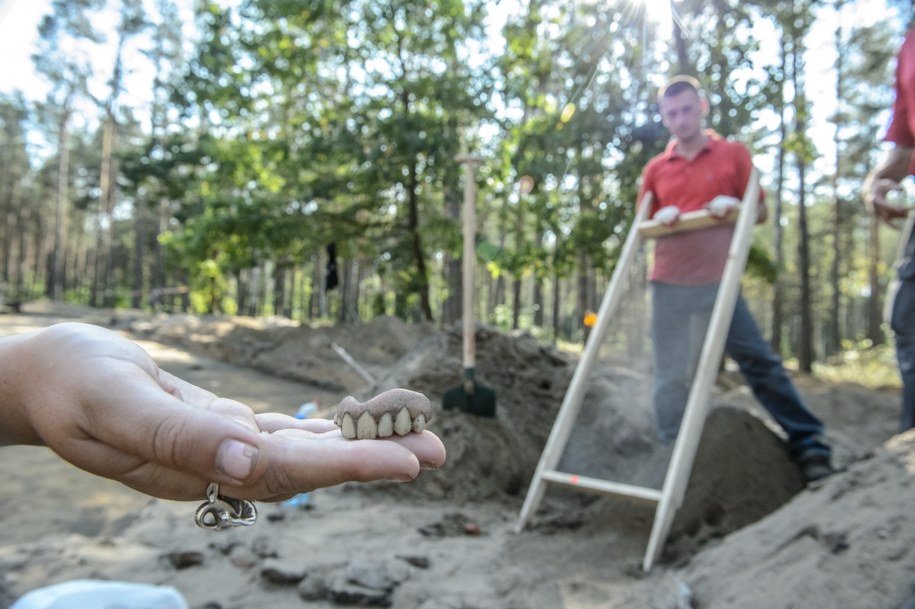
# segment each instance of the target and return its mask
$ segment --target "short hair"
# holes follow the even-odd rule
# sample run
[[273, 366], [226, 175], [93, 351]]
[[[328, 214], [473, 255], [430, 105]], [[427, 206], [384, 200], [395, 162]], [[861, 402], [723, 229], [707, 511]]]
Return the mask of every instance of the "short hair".
[[693, 90], [696, 94], [701, 95], [701, 86], [698, 80], [694, 77], [687, 75], [677, 75], [672, 78], [664, 85], [659, 89], [658, 100], [662, 100], [663, 98], [675, 96], [687, 90]]

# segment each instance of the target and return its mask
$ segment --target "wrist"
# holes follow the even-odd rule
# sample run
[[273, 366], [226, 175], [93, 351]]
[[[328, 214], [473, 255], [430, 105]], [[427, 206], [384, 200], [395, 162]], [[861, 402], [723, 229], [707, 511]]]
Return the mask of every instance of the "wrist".
[[29, 409], [30, 401], [28, 386], [30, 379], [40, 381], [35, 375], [40, 375], [40, 371], [29, 369], [29, 343], [34, 340], [36, 332], [0, 338], [0, 445], [24, 444], [43, 445], [44, 443], [33, 426]]

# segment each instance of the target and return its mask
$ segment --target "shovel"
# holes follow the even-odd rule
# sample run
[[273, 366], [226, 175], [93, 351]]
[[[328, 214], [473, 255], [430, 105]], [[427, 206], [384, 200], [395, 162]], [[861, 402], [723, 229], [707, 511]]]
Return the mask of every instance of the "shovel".
[[496, 398], [494, 390], [475, 381], [475, 323], [473, 313], [474, 298], [473, 294], [475, 251], [475, 219], [476, 187], [474, 166], [482, 162], [483, 158], [467, 155], [459, 155], [455, 160], [465, 166], [465, 178], [462, 220], [463, 227], [463, 253], [462, 276], [463, 303], [462, 307], [463, 349], [463, 385], [446, 390], [442, 397], [444, 410], [456, 409], [483, 417], [495, 417]]

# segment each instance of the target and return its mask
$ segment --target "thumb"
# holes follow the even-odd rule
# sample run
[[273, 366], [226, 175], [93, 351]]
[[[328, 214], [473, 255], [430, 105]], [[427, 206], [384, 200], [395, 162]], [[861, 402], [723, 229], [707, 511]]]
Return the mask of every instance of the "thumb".
[[212, 475], [228, 476], [231, 482], [243, 482], [250, 479], [255, 472], [263, 446], [259, 425], [251, 408], [241, 402], [216, 396], [210, 392], [159, 369], [158, 374], [158, 383], [166, 391], [191, 407], [192, 411], [196, 410], [202, 421], [189, 423], [193, 427], [200, 424], [199, 433], [206, 433], [210, 424], [217, 435], [212, 440], [218, 443], [214, 455], [206, 455], [203, 464], [214, 468]]
[[175, 395], [148, 378], [143, 384], [127, 381], [121, 392], [114, 386], [106, 393], [111, 396], [130, 396], [129, 400], [111, 398], [94, 411], [96, 415], [87, 427], [89, 435], [126, 453], [170, 470], [196, 475], [206, 480], [229, 484], [242, 484], [259, 475], [262, 441], [251, 410], [239, 402], [215, 397], [203, 391], [186, 397], [186, 391]]

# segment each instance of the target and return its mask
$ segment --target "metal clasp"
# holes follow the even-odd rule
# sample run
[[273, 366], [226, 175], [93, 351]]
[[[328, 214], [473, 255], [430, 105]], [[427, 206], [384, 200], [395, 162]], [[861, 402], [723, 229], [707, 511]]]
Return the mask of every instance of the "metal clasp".
[[226, 497], [219, 495], [219, 483], [210, 483], [207, 488], [207, 500], [199, 506], [195, 514], [195, 523], [202, 528], [212, 530], [221, 530], [227, 528], [241, 526], [251, 526], [256, 522], [257, 516], [256, 506], [251, 501]]

